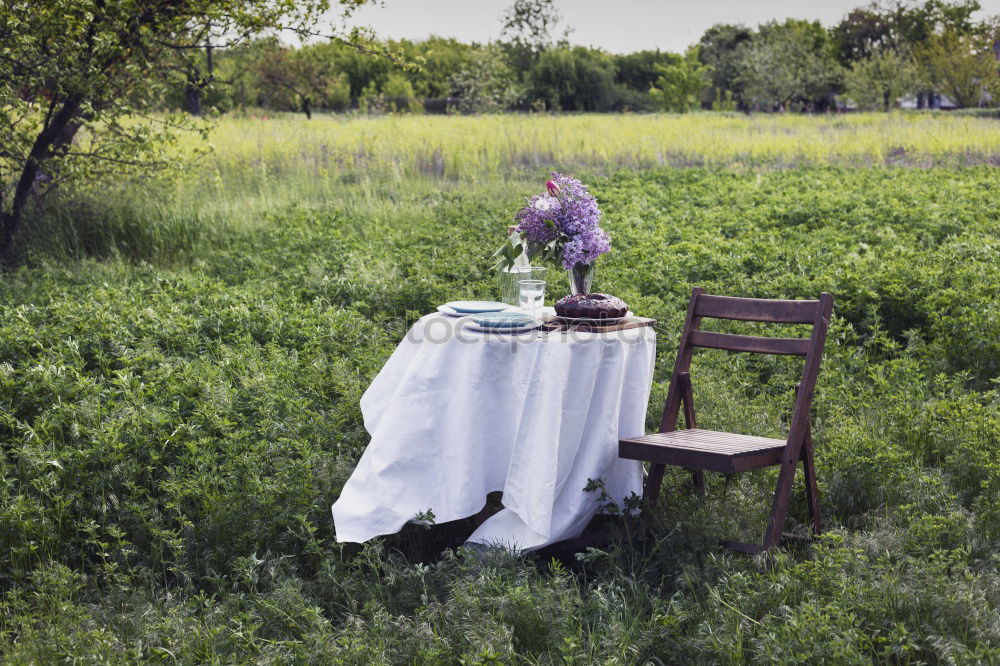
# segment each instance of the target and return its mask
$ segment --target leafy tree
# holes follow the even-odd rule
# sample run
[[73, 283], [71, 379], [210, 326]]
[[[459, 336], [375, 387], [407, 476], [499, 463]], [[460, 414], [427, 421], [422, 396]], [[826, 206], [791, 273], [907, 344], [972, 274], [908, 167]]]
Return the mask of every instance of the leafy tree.
[[616, 80], [619, 85], [625, 86], [633, 90], [645, 92], [650, 90], [656, 83], [661, 74], [656, 65], [666, 66], [674, 63], [678, 57], [676, 54], [657, 50], [643, 50], [633, 53], [614, 56], [617, 71]]
[[530, 80], [529, 98], [552, 110], [585, 111], [609, 111], [615, 102], [615, 68], [613, 58], [603, 51], [581, 47], [568, 48], [555, 48], [544, 51], [529, 74]]
[[570, 28], [564, 30], [562, 41], [558, 43], [553, 34], [562, 18], [556, 6], [555, 0], [514, 0], [505, 13], [502, 19], [501, 39], [515, 72], [524, 74], [536, 63], [541, 53], [557, 45], [565, 47]]
[[[227, 36], [226, 45], [237, 44], [259, 33], [290, 28], [305, 34], [331, 5], [329, 0], [6, 0], [0, 6], [0, 259], [8, 266], [14, 265], [14, 241], [33, 195], [40, 195], [68, 178], [95, 178], [166, 165], [161, 147], [174, 136], [174, 125], [150, 114], [149, 101], [167, 77], [167, 68], [182, 54], [203, 49], [206, 36], [213, 32]], [[336, 0], [344, 17], [366, 0]]]
[[[865, 7], [853, 10], [831, 31], [839, 61], [848, 66], [857, 61], [872, 61], [862, 68], [870, 75], [875, 62], [872, 58], [895, 57], [886, 54], [891, 51], [897, 54], [916, 53], [924, 49], [929, 41], [944, 33], [968, 34], [974, 31], [973, 14], [981, 8], [978, 0], [962, 0], [954, 3], [941, 0], [927, 0], [921, 4], [912, 4], [897, 0], [893, 2], [875, 2]], [[932, 94], [931, 77], [925, 72], [920, 78], [924, 83], [917, 89], [918, 107]], [[890, 72], [883, 72], [882, 81], [886, 80]], [[921, 59], [920, 64], [927, 66]]]
[[840, 62], [846, 65], [859, 60], [867, 59], [886, 50], [912, 51], [934, 35], [945, 31], [970, 32], [973, 27], [972, 15], [981, 8], [978, 0], [961, 0], [957, 2], [947, 2], [943, 0], [927, 0], [921, 4], [913, 4], [897, 0], [888, 2], [877, 2], [852, 10], [831, 32]]
[[554, 45], [553, 32], [561, 20], [561, 16], [555, 4], [555, 0], [515, 0], [506, 11], [502, 21], [501, 39], [507, 42], [537, 54]]
[[983, 35], [958, 33], [953, 30], [939, 35], [932, 35], [919, 51], [929, 84], [949, 97], [962, 107], [977, 107], [990, 98], [996, 99], [1000, 92], [1000, 68], [993, 50], [997, 40]]
[[830, 31], [834, 41], [838, 60], [847, 67], [852, 63], [869, 59], [877, 54], [889, 49], [894, 50], [899, 46], [899, 36], [894, 29], [893, 15], [875, 3], [868, 6], [854, 9]]
[[898, 45], [916, 46], [922, 43], [933, 35], [948, 32], [963, 34], [974, 32], [975, 24], [973, 14], [981, 9], [979, 0], [961, 0], [954, 2], [948, 2], [944, 0], [927, 0], [921, 5], [911, 6], [901, 1], [892, 6], [899, 35]]
[[700, 47], [699, 54], [702, 63], [710, 68], [710, 85], [706, 90], [703, 102], [710, 102], [729, 96], [739, 102], [741, 106], [748, 107], [744, 94], [744, 75], [743, 70], [746, 60], [746, 50], [752, 45], [755, 35], [752, 29], [739, 25], [716, 24], [705, 31], [699, 42]]
[[292, 49], [275, 43], [265, 50], [258, 62], [257, 69], [263, 96], [270, 107], [301, 111], [310, 120], [314, 107], [345, 109], [350, 103], [349, 88], [345, 77], [334, 71], [330, 60], [323, 57], [323, 53], [315, 47]]
[[457, 98], [459, 110], [465, 113], [489, 113], [502, 111], [516, 104], [521, 95], [520, 89], [499, 45], [492, 44], [474, 52], [465, 65], [454, 74], [451, 80], [451, 94]]
[[819, 110], [828, 106], [840, 83], [842, 71], [834, 56], [833, 45], [828, 33], [819, 23], [789, 19], [782, 23], [772, 22], [760, 26], [759, 33], [749, 47], [742, 52], [741, 72], [745, 98], [764, 109], [787, 110], [793, 108]]
[[[197, 101], [202, 114], [212, 114], [259, 103], [257, 82], [258, 74], [258, 63], [264, 50], [278, 43], [273, 38], [251, 40], [224, 48], [212, 47], [212, 72], [210, 78], [206, 76], [205, 86], [200, 89]], [[180, 110], [191, 111], [190, 90], [188, 86], [188, 71], [183, 65], [183, 60], [178, 59], [178, 64], [169, 68], [168, 78], [149, 91], [148, 103], [153, 107], [164, 110]]]
[[665, 111], [686, 112], [697, 106], [703, 89], [709, 84], [711, 68], [701, 63], [699, 59], [699, 48], [696, 46], [689, 49], [683, 57], [675, 56], [674, 62], [668, 65], [655, 65], [659, 75], [653, 92]]
[[[346, 76], [349, 84], [351, 96], [355, 98], [362, 97], [366, 88], [372, 87], [377, 91], [384, 84], [393, 68], [392, 62], [385, 58], [373, 58], [362, 52], [343, 44], [334, 43], [320, 45], [324, 52], [324, 57], [330, 60], [335, 71]], [[387, 50], [391, 47], [386, 45]]]
[[919, 86], [919, 76], [912, 59], [893, 50], [887, 49], [881, 52], [877, 52], [865, 59], [855, 62], [845, 75], [846, 94], [862, 108], [889, 111], [899, 98], [917, 90]]
[[[472, 44], [463, 43], [451, 38], [432, 37], [426, 40], [413, 44], [403, 50], [408, 60], [422, 62], [419, 70], [407, 72], [408, 77], [413, 85], [416, 95], [421, 97], [444, 98], [451, 94], [454, 74], [469, 67], [473, 62], [481, 59], [484, 51], [489, 49], [499, 60], [504, 61], [504, 52]], [[506, 67], [506, 63], [501, 61], [500, 66]]]
[[358, 100], [358, 108], [363, 113], [377, 113], [385, 111], [385, 103], [384, 96], [380, 94], [378, 86], [373, 79], [362, 90]]
[[[265, 50], [276, 42], [272, 39], [251, 41], [215, 51], [214, 60], [214, 84], [203, 92], [204, 101], [208, 106], [221, 112], [225, 112], [235, 108], [244, 108], [257, 102], [259, 86], [258, 75], [258, 64]], [[175, 92], [176, 86], [171, 86], [168, 92], [166, 108], [183, 108], [183, 101], [178, 99]]]
[[409, 80], [401, 73], [393, 72], [389, 76], [382, 88], [382, 92], [386, 99], [388, 110], [395, 112], [418, 112], [423, 110], [422, 104], [416, 97], [413, 86]]

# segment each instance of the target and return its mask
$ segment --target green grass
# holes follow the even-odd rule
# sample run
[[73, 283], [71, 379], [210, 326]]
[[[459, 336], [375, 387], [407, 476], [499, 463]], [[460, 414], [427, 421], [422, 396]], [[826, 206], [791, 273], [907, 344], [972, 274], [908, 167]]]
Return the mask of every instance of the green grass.
[[[36, 223], [27, 266], [0, 282], [0, 645], [4, 663], [100, 662], [467, 663], [747, 663], [988, 663], [1000, 660], [1000, 316], [999, 176], [994, 168], [721, 168], [613, 170], [579, 167], [601, 202], [615, 246], [598, 268], [597, 285], [661, 321], [649, 426], [661, 404], [687, 297], [693, 284], [727, 294], [806, 298], [828, 289], [838, 298], [813, 413], [821, 497], [829, 537], [782, 551], [771, 561], [730, 554], [717, 546], [719, 538], [757, 538], [763, 527], [774, 471], [711, 479], [706, 500], [683, 493], [684, 473], [667, 475], [668, 493], [634, 540], [563, 563], [496, 555], [481, 559], [456, 548], [470, 529], [468, 523], [406, 530], [368, 544], [353, 557], [335, 542], [329, 509], [367, 442], [357, 402], [412, 320], [448, 298], [489, 295], [496, 287], [484, 257], [543, 168], [480, 178], [340, 174], [337, 187], [315, 185], [299, 173], [285, 173], [265, 187], [219, 177], [232, 196], [217, 198], [203, 182], [81, 200], [67, 196]], [[792, 360], [703, 353], [694, 362], [695, 393], [703, 426], [766, 435], [783, 433], [796, 368]], [[791, 529], [802, 530], [806, 517], [801, 482], [794, 489]]]
[[512, 170], [538, 168], [553, 164], [602, 170], [694, 165], [735, 167], [910, 164], [920, 166], [995, 163], [1000, 154], [1000, 119], [987, 116], [901, 112], [889, 114], [861, 114], [817, 116], [718, 114], [622, 114], [450, 116], [395, 115], [371, 117], [325, 115], [307, 124], [297, 115], [277, 114], [227, 118], [210, 136], [216, 151], [213, 166], [226, 185], [304, 172], [316, 183], [338, 178], [345, 172], [380, 173], [399, 178], [427, 174], [483, 183], [505, 177]]

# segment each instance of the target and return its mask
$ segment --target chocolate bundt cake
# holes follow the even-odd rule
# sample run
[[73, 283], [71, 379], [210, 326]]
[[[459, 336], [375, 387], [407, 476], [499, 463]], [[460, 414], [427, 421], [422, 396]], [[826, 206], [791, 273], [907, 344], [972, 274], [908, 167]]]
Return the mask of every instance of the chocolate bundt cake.
[[575, 294], [566, 296], [555, 303], [555, 311], [557, 316], [575, 318], [606, 319], [625, 317], [629, 308], [626, 303], [619, 298], [606, 294], [594, 293], [592, 294]]

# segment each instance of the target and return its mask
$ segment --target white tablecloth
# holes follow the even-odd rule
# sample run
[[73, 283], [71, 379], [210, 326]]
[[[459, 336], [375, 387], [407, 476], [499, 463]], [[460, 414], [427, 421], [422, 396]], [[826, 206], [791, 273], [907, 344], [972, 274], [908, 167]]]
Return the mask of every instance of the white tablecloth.
[[422, 318], [411, 329], [361, 399], [361, 409], [371, 441], [332, 509], [337, 538], [341, 542], [363, 542], [373, 537], [396, 532], [418, 513], [432, 509], [436, 523], [456, 520], [480, 512], [488, 492], [503, 491], [503, 509], [482, 524], [468, 542], [505, 546], [518, 551], [532, 549], [579, 535], [599, 508], [595, 494], [583, 492], [588, 479], [602, 478], [610, 495], [617, 501], [641, 490], [641, 463], [617, 459], [618, 438], [642, 435], [655, 355], [655, 333], [650, 327], [612, 333], [534, 333], [514, 336], [455, 331], [456, 320], [435, 314]]

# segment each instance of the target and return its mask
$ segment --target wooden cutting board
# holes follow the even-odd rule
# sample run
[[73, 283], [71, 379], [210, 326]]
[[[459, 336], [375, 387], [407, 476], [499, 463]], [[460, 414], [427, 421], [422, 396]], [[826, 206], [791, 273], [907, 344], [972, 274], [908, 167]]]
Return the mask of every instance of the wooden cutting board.
[[621, 321], [609, 324], [595, 324], [580, 322], [564, 322], [558, 319], [553, 319], [540, 326], [541, 330], [548, 332], [573, 330], [589, 332], [610, 332], [652, 326], [656, 325], [656, 320], [651, 318], [632, 316]]

